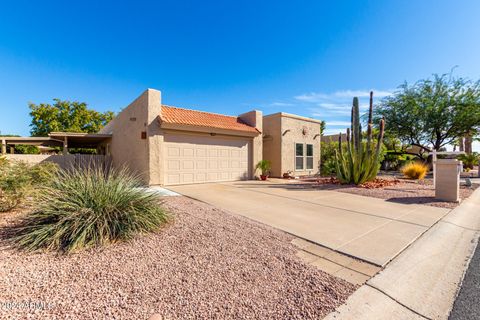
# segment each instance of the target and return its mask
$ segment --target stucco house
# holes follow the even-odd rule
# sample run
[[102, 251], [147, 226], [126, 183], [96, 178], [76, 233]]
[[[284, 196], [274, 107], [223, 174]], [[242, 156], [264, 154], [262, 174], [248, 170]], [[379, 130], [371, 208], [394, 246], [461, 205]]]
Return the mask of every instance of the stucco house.
[[[260, 173], [255, 168], [257, 163], [264, 158], [272, 162], [271, 176], [278, 177], [289, 171], [296, 175], [314, 174], [318, 172], [320, 157], [320, 121], [285, 113], [279, 113], [263, 116], [261, 111], [255, 110], [236, 116], [230, 116], [174, 107], [162, 104], [161, 91], [148, 89], [122, 111], [97, 134], [53, 133], [49, 136], [33, 142], [37, 145], [63, 145], [65, 157], [69, 156], [68, 147], [82, 147], [82, 143], [97, 148], [97, 153], [104, 154], [117, 167], [125, 166], [142, 177], [147, 185], [170, 185], [253, 179]], [[29, 138], [2, 139], [2, 151], [4, 154], [7, 146], [25, 142]]]
[[271, 175], [275, 177], [282, 177], [285, 172], [295, 176], [316, 174], [319, 170], [320, 157], [321, 125], [321, 121], [286, 113], [281, 112], [269, 115], [263, 117], [263, 159], [271, 161], [272, 166]]
[[120, 113], [99, 133], [112, 135], [105, 149], [111, 154], [114, 165], [120, 166], [124, 165], [141, 174], [148, 185], [170, 185], [252, 179], [260, 173], [255, 170], [256, 164], [262, 159], [270, 160], [272, 164], [271, 176], [281, 177], [284, 172], [291, 171], [297, 175], [313, 174], [318, 172], [320, 157], [320, 121], [284, 113], [279, 113], [263, 117], [261, 111], [255, 110], [236, 116], [230, 116], [168, 106], [162, 104], [160, 91], [148, 89]]

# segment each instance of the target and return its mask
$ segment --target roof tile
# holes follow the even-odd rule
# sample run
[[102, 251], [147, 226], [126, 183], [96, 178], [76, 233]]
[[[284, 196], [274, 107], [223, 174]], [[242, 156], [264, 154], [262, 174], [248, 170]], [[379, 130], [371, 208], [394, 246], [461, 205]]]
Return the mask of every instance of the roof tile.
[[224, 115], [193, 110], [174, 107], [172, 106], [162, 105], [162, 109], [161, 120], [166, 123], [187, 125], [216, 128], [230, 130], [250, 132], [254, 132], [258, 133], [258, 130], [242, 121], [239, 117]]

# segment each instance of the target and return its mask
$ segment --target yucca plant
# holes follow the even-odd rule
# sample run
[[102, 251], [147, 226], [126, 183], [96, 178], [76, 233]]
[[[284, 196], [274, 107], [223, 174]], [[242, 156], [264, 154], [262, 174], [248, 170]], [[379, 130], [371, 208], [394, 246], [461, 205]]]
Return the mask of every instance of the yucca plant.
[[360, 122], [359, 107], [358, 97], [353, 97], [353, 105], [351, 111], [351, 128], [347, 128], [346, 149], [342, 145], [342, 134], [339, 135], [339, 146], [335, 154], [337, 178], [343, 183], [362, 184], [375, 178], [378, 172], [380, 165], [379, 159], [385, 126], [385, 120], [381, 118], [379, 132], [376, 143], [373, 138], [373, 92], [370, 92], [370, 100], [366, 141], [362, 141], [362, 130]]
[[36, 250], [42, 248], [68, 252], [82, 248], [99, 246], [116, 241], [130, 238], [138, 233], [155, 230], [167, 220], [167, 215], [159, 202], [158, 196], [143, 189], [139, 178], [131, 174], [125, 169], [113, 169], [106, 170], [101, 167], [89, 167], [81, 169], [74, 168], [59, 172], [58, 177], [50, 186], [44, 187], [38, 201], [38, 208], [26, 216], [22, 222], [15, 227], [14, 244], [28, 250]]

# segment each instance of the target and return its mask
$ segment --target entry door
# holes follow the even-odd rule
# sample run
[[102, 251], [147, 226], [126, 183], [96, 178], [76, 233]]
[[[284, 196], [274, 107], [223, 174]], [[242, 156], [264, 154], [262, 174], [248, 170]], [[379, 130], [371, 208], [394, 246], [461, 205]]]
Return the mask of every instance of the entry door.
[[165, 185], [200, 183], [226, 181], [244, 180], [248, 178], [249, 158], [249, 139], [228, 138], [212, 136], [180, 135], [168, 134], [164, 136], [165, 145], [164, 152]]

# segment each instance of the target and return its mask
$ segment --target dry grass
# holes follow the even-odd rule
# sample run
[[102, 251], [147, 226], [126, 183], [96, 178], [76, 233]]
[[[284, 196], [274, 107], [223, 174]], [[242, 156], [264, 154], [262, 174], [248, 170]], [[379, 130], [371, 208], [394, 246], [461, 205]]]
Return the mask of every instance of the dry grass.
[[411, 162], [402, 167], [401, 170], [402, 174], [407, 178], [415, 180], [423, 180], [425, 177], [429, 169], [427, 165], [423, 163], [419, 162]]

